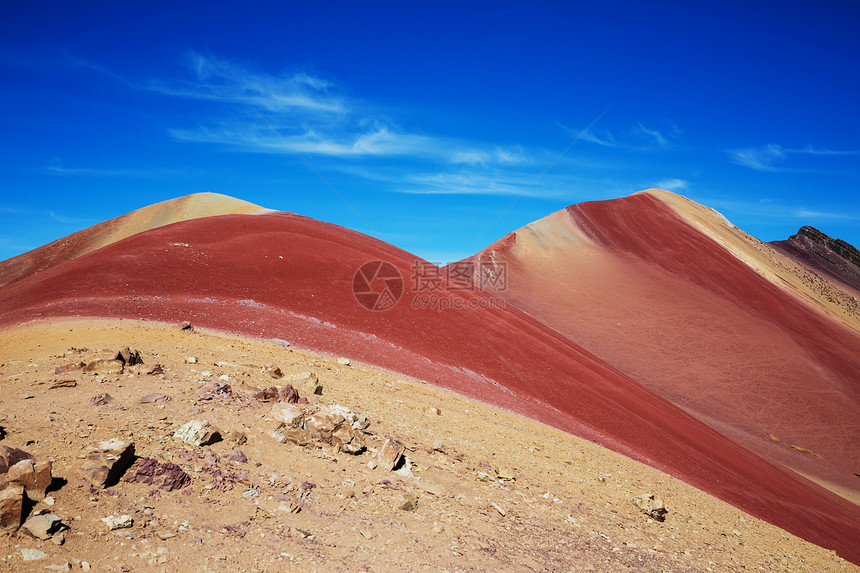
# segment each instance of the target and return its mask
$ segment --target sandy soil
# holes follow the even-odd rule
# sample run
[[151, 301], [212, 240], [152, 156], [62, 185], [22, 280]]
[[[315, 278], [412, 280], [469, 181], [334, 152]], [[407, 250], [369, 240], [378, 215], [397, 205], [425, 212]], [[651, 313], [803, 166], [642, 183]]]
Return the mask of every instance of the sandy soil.
[[[334, 358], [285, 348], [270, 341], [244, 339], [212, 332], [184, 332], [173, 326], [130, 320], [54, 321], [7, 328], [0, 334], [0, 424], [8, 434], [0, 445], [19, 447], [54, 463], [54, 475], [64, 481], [53, 493], [54, 505], [36, 505], [61, 517], [69, 527], [62, 547], [20, 534], [0, 538], [0, 571], [41, 571], [48, 565], [89, 563], [95, 570], [236, 571], [301, 570], [556, 571], [776, 571], [856, 571], [857, 567], [649, 467], [542, 424], [444, 391], [430, 384], [355, 364], [346, 367]], [[322, 396], [310, 396], [311, 405], [341, 404], [369, 418], [368, 452], [354, 457], [318, 444], [307, 448], [279, 444], [266, 434], [273, 426], [269, 405], [237, 401], [199, 402], [196, 395], [201, 383], [227, 375], [230, 385], [270, 385], [273, 379], [259, 370], [263, 364], [278, 365], [286, 373], [315, 370], [324, 386]], [[143, 484], [124, 482], [95, 493], [77, 479], [82, 455], [96, 442], [115, 437], [133, 438], [138, 455], [178, 463], [192, 478], [187, 489], [161, 493]], [[145, 364], [119, 375], [53, 374], [56, 365], [110, 357], [124, 345], [140, 350]], [[170, 437], [178, 427], [192, 419], [207, 419], [226, 432], [247, 434], [247, 443], [238, 447], [230, 439], [198, 449]], [[413, 478], [367, 466], [386, 437], [397, 437], [408, 449]], [[646, 491], [663, 497], [669, 510], [665, 523], [649, 520], [630, 500]], [[108, 532], [101, 517], [131, 514], [134, 527]], [[154, 392], [167, 393], [173, 400], [159, 404], [138, 404], [139, 397]], [[49, 554], [41, 560], [22, 563], [20, 548], [37, 548]], [[115, 398], [105, 406], [90, 406], [87, 400], [105, 391]], [[404, 493], [418, 498], [413, 512], [397, 509]], [[513, 469], [514, 480], [495, 479], [495, 467]], [[247, 464], [224, 459], [236, 449], [247, 454]], [[279, 510], [281, 499], [302, 507], [298, 514]], [[50, 388], [59, 379], [75, 379], [76, 387]], [[164, 376], [144, 374], [158, 362], [164, 366]], [[197, 357], [197, 364], [185, 364], [187, 355]]]

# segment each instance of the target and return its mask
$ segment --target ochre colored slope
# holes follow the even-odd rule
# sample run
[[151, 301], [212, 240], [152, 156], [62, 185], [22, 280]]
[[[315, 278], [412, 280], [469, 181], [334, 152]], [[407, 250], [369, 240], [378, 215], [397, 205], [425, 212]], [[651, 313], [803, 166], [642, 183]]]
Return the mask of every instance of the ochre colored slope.
[[503, 297], [713, 427], [759, 453], [811, 477], [855, 501], [860, 499], [860, 480], [853, 474], [860, 469], [860, 334], [768, 280], [750, 266], [756, 260], [741, 262], [735, 255], [678, 216], [664, 202], [647, 193], [616, 200], [575, 205], [525, 227], [482, 252], [477, 258], [507, 263], [508, 288]]
[[210, 193], [198, 193], [151, 205], [93, 226], [18, 256], [0, 262], [0, 288], [26, 277], [138, 233], [176, 222], [210, 216], [228, 214], [257, 214], [271, 211], [251, 203], [220, 194]]
[[[368, 261], [384, 259], [397, 267], [408, 283], [416, 258], [391, 246], [351, 231], [287, 213], [254, 216], [230, 215], [183, 222], [144, 232], [0, 289], [0, 326], [44, 316], [115, 316], [170, 321], [190, 320], [202, 326], [260, 336], [285, 338], [301, 346], [336, 353], [410, 375], [507, 408], [596, 441], [667, 472], [813, 542], [833, 549], [849, 560], [860, 563], [860, 509], [819, 486], [765, 460], [718, 433], [554, 331], [513, 307], [437, 311], [413, 306], [420, 298], [408, 291], [395, 307], [385, 312], [368, 311], [356, 303], [351, 291], [355, 270]], [[480, 293], [460, 292], [458, 301], [492, 307], [494, 300]]]

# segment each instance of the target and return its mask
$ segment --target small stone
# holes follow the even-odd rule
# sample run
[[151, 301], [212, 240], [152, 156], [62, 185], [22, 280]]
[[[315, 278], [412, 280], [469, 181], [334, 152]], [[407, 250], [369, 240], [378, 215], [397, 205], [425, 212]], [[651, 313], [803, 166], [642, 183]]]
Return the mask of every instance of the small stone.
[[446, 453], [447, 449], [444, 443], [439, 439], [435, 439], [433, 443], [433, 450], [442, 453]]
[[109, 528], [110, 531], [119, 529], [132, 528], [134, 521], [130, 515], [125, 514], [118, 516], [109, 516], [101, 519]]
[[50, 389], [69, 388], [78, 386], [76, 380], [70, 379], [65, 380], [61, 380], [53, 383], [49, 388]]
[[418, 503], [418, 499], [416, 496], [408, 494], [402, 494], [398, 501], [398, 509], [405, 511], [414, 511], [417, 507]]
[[100, 406], [108, 404], [109, 402], [113, 401], [113, 397], [106, 393], [99, 393], [89, 399], [88, 403], [93, 406]]
[[348, 366], [350, 366], [351, 362], [349, 358], [341, 357], [337, 359], [337, 363], [341, 365]]
[[45, 569], [51, 571], [61, 571], [59, 572], [71, 571], [72, 567], [71, 563], [66, 563], [53, 565], [45, 566]]
[[140, 398], [138, 402], [142, 404], [151, 403], [167, 402], [171, 400], [171, 397], [162, 393], [155, 392], [145, 395]]
[[498, 479], [511, 481], [516, 479], [513, 469], [505, 467], [497, 467], [495, 470]]
[[276, 338], [272, 341], [276, 344], [286, 348], [290, 346], [289, 342], [285, 340], [277, 338]]
[[441, 415], [441, 410], [435, 407], [431, 407], [426, 410], [429, 415], [433, 415], [437, 416]]
[[192, 420], [184, 425], [174, 433], [173, 437], [193, 446], [199, 446], [212, 444], [221, 440], [220, 432], [206, 420]]
[[506, 516], [506, 511], [496, 503], [492, 501], [491, 506], [495, 509], [496, 509], [498, 513], [502, 516]]
[[54, 498], [51, 496], [46, 496], [43, 501], [46, 505], [51, 506], [53, 506], [55, 502]]
[[301, 511], [301, 507], [292, 501], [282, 501], [278, 507], [278, 511], [289, 513], [297, 513]]
[[91, 565], [86, 561], [81, 561], [80, 566], [83, 571], [87, 571], [91, 570]]
[[156, 532], [157, 537], [162, 540], [167, 540], [175, 537], [178, 535], [174, 532], [170, 531], [161, 531], [157, 533]]
[[377, 462], [374, 460], [369, 460], [366, 465], [367, 465], [368, 468], [372, 470], [376, 469], [378, 466]]
[[24, 548], [19, 550], [22, 556], [23, 561], [32, 561], [42, 559], [47, 557], [47, 553], [40, 550], [28, 548]]
[[52, 542], [57, 545], [63, 545], [65, 542], [65, 534], [61, 532], [62, 533], [57, 533], [52, 536], [51, 539]]
[[199, 360], [195, 357], [191, 356], [185, 358], [185, 363], [190, 364], [196, 364], [198, 361]]

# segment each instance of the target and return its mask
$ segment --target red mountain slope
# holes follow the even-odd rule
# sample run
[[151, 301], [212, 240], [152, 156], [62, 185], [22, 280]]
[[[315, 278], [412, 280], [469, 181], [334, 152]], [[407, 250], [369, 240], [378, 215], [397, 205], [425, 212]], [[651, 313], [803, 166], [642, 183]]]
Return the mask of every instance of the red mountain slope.
[[860, 471], [860, 337], [856, 332], [807, 304], [786, 289], [779, 288], [686, 221], [659, 199], [645, 193], [616, 200], [578, 204], [519, 230], [476, 256], [477, 260], [506, 262], [509, 280], [503, 297], [716, 429], [761, 454], [813, 478], [852, 500], [860, 500], [860, 480], [853, 474]]
[[[667, 472], [813, 542], [834, 549], [848, 559], [860, 563], [860, 509], [828, 491], [753, 454], [676, 407], [554, 331], [515, 308], [492, 308], [497, 301], [483, 294], [468, 291], [450, 295], [465, 308], [441, 311], [420, 307], [421, 296], [408, 289], [415, 258], [391, 246], [351, 231], [291, 214], [281, 213], [255, 216], [229, 215], [183, 222], [138, 234], [0, 289], [0, 326], [44, 316], [112, 316], [170, 321], [189, 320], [203, 326], [257, 336], [285, 338], [305, 347], [329, 351], [414, 376], [510, 409], [596, 441]], [[386, 260], [399, 270], [408, 285], [402, 299], [388, 311], [369, 311], [352, 296], [356, 270], [372, 260]]]

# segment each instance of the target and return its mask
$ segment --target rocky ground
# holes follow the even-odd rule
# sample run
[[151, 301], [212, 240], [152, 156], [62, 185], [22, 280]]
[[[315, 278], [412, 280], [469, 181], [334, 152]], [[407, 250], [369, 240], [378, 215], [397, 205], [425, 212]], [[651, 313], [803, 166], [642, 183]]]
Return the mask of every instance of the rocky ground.
[[[657, 471], [598, 446], [524, 418], [458, 396], [422, 382], [286, 346], [285, 341], [253, 340], [144, 321], [44, 321], [0, 331], [0, 447], [19, 448], [40, 461], [52, 461], [53, 484], [42, 501], [24, 503], [24, 518], [31, 526], [0, 533], [0, 571], [57, 570], [271, 571], [287, 570], [570, 571], [856, 571], [856, 566]], [[109, 439], [133, 444], [132, 468], [93, 452]], [[143, 364], [103, 362], [87, 373], [76, 366], [113, 358], [125, 347], [138, 351]], [[96, 466], [115, 464], [122, 475], [102, 486]], [[651, 494], [654, 513], [647, 516], [633, 498]], [[208, 421], [208, 428], [192, 436], [187, 424]], [[660, 500], [668, 510], [662, 522]]]

